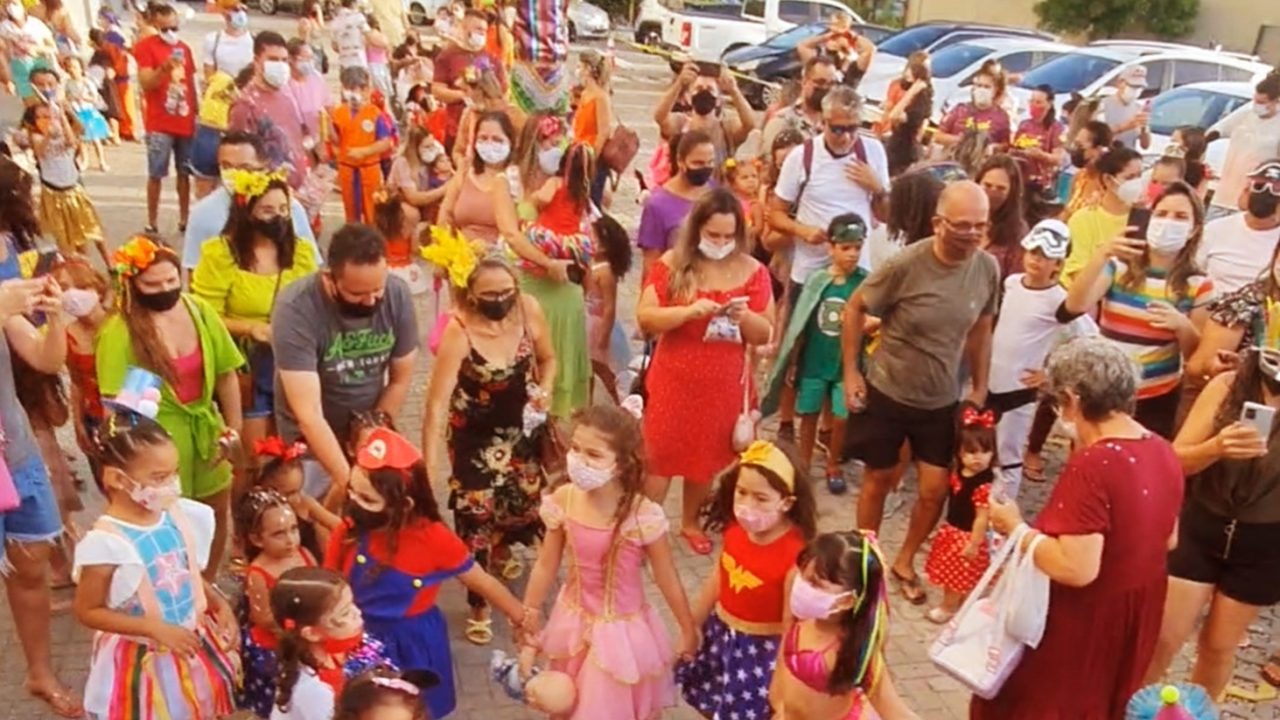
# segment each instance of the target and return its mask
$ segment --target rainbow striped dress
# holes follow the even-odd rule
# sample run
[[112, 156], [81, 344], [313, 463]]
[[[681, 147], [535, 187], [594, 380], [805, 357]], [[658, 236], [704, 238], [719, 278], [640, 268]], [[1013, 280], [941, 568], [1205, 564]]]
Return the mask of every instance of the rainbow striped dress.
[[210, 508], [189, 500], [179, 500], [152, 526], [139, 526], [103, 515], [76, 549], [75, 572], [86, 566], [115, 565], [107, 605], [122, 613], [154, 619], [193, 630], [200, 641], [200, 650], [190, 658], [157, 646], [151, 639], [100, 632], [95, 634], [91, 664], [83, 699], [88, 716], [105, 720], [211, 720], [234, 712], [234, 690], [239, 674], [239, 659], [221, 633], [233, 638], [236, 628], [220, 632], [209, 613], [201, 573], [212, 540], [213, 518]]
[[510, 79], [510, 94], [513, 101], [526, 113], [545, 112], [563, 114], [568, 112], [569, 92], [565, 64], [569, 54], [568, 0], [520, 0], [516, 4], [517, 15], [513, 31], [515, 43], [515, 56]]

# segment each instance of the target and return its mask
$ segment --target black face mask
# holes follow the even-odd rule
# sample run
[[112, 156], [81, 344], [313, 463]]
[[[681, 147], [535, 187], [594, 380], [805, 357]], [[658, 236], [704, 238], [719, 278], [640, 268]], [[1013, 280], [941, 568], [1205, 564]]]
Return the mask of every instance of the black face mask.
[[253, 219], [251, 225], [254, 231], [264, 237], [274, 240], [282, 240], [286, 238], [291, 229], [288, 218], [282, 217], [276, 217], [269, 220]]
[[1072, 166], [1078, 169], [1083, 169], [1087, 164], [1086, 151], [1080, 148], [1075, 148], [1070, 151], [1070, 159]]
[[687, 168], [684, 173], [686, 178], [691, 185], [698, 186], [703, 186], [710, 180], [714, 169], [711, 167], [705, 167], [701, 168]]
[[494, 321], [500, 321], [509, 315], [515, 304], [517, 299], [516, 293], [514, 293], [499, 299], [487, 299], [481, 298], [476, 300], [475, 304], [478, 312], [487, 318]]
[[691, 98], [691, 105], [695, 113], [702, 115], [708, 115], [715, 111], [718, 102], [716, 96], [707, 89], [697, 91]]
[[134, 293], [133, 298], [136, 303], [143, 308], [153, 312], [165, 312], [171, 309], [178, 303], [182, 292], [180, 287], [157, 293]]
[[1247, 202], [1247, 207], [1249, 214], [1255, 217], [1265, 219], [1269, 219], [1274, 217], [1280, 204], [1280, 198], [1272, 194], [1268, 190], [1263, 192], [1250, 192]]
[[821, 111], [822, 102], [829, 91], [829, 88], [823, 87], [815, 87], [806, 99], [806, 106], [811, 110], [817, 112]]
[[364, 508], [349, 499], [346, 504], [344, 515], [349, 517], [357, 530], [366, 531], [373, 531], [386, 526], [389, 522], [389, 518], [385, 510], [374, 512]]

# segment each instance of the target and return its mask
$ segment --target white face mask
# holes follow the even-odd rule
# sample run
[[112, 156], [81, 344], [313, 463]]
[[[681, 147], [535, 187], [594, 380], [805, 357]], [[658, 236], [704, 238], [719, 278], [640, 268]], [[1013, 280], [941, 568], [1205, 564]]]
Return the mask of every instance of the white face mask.
[[497, 142], [487, 141], [485, 142], [477, 142], [475, 148], [478, 155], [486, 164], [498, 164], [504, 162], [508, 157], [510, 153], [510, 146], [508, 142], [504, 141]]
[[731, 242], [726, 244], [719, 244], [706, 238], [702, 238], [699, 243], [698, 247], [699, 251], [706, 257], [712, 260], [722, 260], [732, 254], [736, 248], [736, 244]]
[[249, 20], [246, 12], [242, 11], [234, 11], [229, 17], [229, 27], [237, 30], [247, 28]]
[[434, 163], [440, 157], [441, 148], [437, 145], [433, 143], [424, 144], [420, 147], [419, 154], [420, 160], [424, 163], [429, 165]]
[[1146, 184], [1141, 177], [1134, 177], [1118, 185], [1115, 192], [1121, 201], [1130, 206], [1137, 204], [1142, 197]]
[[296, 65], [295, 68], [298, 73], [303, 76], [309, 76], [315, 74], [315, 68], [314, 61], [310, 60], [299, 60]]
[[264, 62], [262, 73], [264, 82], [275, 88], [279, 88], [287, 83], [290, 75], [289, 65], [287, 61], [281, 60], [268, 60]]
[[1253, 109], [1257, 116], [1263, 119], [1269, 118], [1275, 115], [1275, 109], [1265, 104], [1261, 104], [1254, 102]]
[[179, 40], [178, 31], [175, 29], [167, 29], [160, 32], [159, 37], [167, 44], [172, 45], [176, 45]]
[[126, 475], [132, 484], [128, 491], [130, 498], [140, 506], [152, 512], [161, 512], [168, 508], [181, 497], [181, 489], [179, 476], [175, 474], [163, 484], [154, 486], [144, 486]]
[[362, 96], [360, 92], [343, 90], [342, 95], [343, 101], [348, 104], [354, 106], [359, 106], [362, 102]]
[[502, 15], [504, 24], [510, 27], [514, 25], [517, 17], [517, 12], [515, 7], [508, 6], [503, 9]]
[[72, 287], [64, 291], [62, 297], [64, 310], [74, 318], [83, 318], [92, 313], [95, 308], [99, 306], [100, 300], [98, 293], [92, 290]]
[[989, 107], [992, 103], [994, 98], [994, 90], [989, 88], [981, 87], [977, 87], [973, 89], [973, 101], [975, 105], [981, 108]]
[[485, 47], [486, 39], [485, 33], [477, 32], [475, 33], [471, 33], [468, 37], [468, 43], [473, 51], [480, 51]]
[[571, 481], [580, 489], [588, 492], [604, 486], [612, 480], [616, 472], [616, 467], [598, 468], [588, 465], [585, 459], [581, 454], [571, 451], [566, 455], [566, 472]]
[[1191, 233], [1192, 222], [1173, 218], [1151, 217], [1146, 234], [1147, 241], [1152, 250], [1166, 254], [1174, 254], [1181, 250], [1186, 244]]
[[558, 146], [554, 147], [543, 149], [538, 152], [538, 160], [540, 169], [545, 173], [549, 175], [553, 175], [559, 172], [560, 165], [564, 150]]

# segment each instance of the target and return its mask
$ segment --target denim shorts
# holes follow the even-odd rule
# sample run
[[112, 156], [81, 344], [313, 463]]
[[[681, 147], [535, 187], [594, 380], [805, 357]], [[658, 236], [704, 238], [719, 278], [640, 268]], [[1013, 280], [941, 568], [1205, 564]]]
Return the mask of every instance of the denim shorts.
[[150, 132], [146, 135], [147, 153], [148, 177], [154, 179], [167, 177], [170, 165], [171, 156], [178, 175], [183, 176], [189, 175], [191, 151], [193, 142], [191, 137], [180, 137], [163, 133]]
[[190, 148], [189, 168], [192, 174], [197, 177], [207, 179], [216, 178], [220, 175], [217, 157], [218, 149], [223, 136], [222, 132], [210, 127], [198, 124]]
[[245, 418], [263, 418], [270, 417], [274, 411], [274, 359], [270, 346], [262, 345], [255, 345], [248, 354], [248, 371], [252, 373], [252, 404], [243, 413]]
[[[4, 574], [9, 567], [6, 554], [10, 543], [22, 545], [55, 540], [63, 531], [58, 502], [41, 460], [37, 458], [26, 467], [13, 471], [15, 483], [21, 488], [19, 507], [0, 514], [0, 574]], [[18, 482], [23, 474], [39, 474], [44, 476], [42, 481], [31, 483]]]

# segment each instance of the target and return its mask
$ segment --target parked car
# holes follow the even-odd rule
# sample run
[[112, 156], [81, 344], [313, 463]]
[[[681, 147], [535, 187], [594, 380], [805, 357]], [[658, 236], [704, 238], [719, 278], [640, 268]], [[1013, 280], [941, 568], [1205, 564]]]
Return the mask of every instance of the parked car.
[[[1208, 130], [1234, 114], [1248, 112], [1255, 93], [1255, 82], [1206, 82], [1190, 84], [1164, 93], [1152, 99], [1150, 120], [1151, 144], [1143, 153], [1148, 164], [1162, 155], [1174, 131], [1181, 126], [1196, 126]], [[1222, 173], [1228, 142], [1224, 139], [1210, 143], [1205, 155], [1205, 161], [1217, 176]]]
[[1120, 74], [1132, 66], [1140, 65], [1146, 68], [1148, 87], [1138, 95], [1143, 99], [1150, 99], [1170, 90], [1195, 83], [1212, 82], [1258, 82], [1273, 68], [1249, 56], [1167, 43], [1109, 41], [1086, 46], [1053, 59], [1026, 73], [1011, 91], [1020, 106], [1024, 107], [1032, 89], [1043, 84], [1055, 89], [1059, 111], [1073, 92], [1085, 97], [1114, 93], [1113, 83]]
[[611, 23], [608, 13], [598, 6], [585, 0], [573, 0], [570, 4], [568, 10], [570, 40], [575, 41], [579, 39], [604, 39], [609, 35], [611, 28]]
[[[1009, 37], [1057, 41], [1056, 36], [1039, 31], [1006, 26], [942, 21], [931, 21], [906, 28], [885, 39], [877, 45], [877, 52], [862, 83], [886, 83], [900, 75], [909, 55], [917, 51], [923, 50], [935, 53], [954, 44], [986, 38]], [[869, 98], [873, 101], [883, 100], [883, 91], [879, 98]]]
[[[779, 34], [759, 44], [742, 47], [728, 51], [722, 56], [722, 61], [731, 69], [739, 73], [750, 75], [766, 83], [782, 83], [799, 77], [803, 68], [795, 48], [805, 40], [825, 32], [828, 26], [824, 23], [812, 23], [807, 25], [801, 25]], [[739, 83], [749, 102], [759, 110], [765, 107], [766, 85], [740, 79]], [[894, 32], [891, 28], [864, 23], [855, 23], [853, 27], [855, 32], [877, 43]]]
[[719, 58], [727, 51], [765, 42], [769, 38], [799, 25], [827, 23], [837, 13], [848, 13], [856, 23], [864, 22], [848, 6], [836, 0], [758, 0], [702, 2], [683, 0], [643, 0], [635, 32], [637, 42], [661, 46], [684, 52], [698, 60], [711, 60]]
[[[291, 12], [300, 13], [304, 4], [305, 0], [257, 0], [257, 7], [263, 14], [275, 14], [282, 10]], [[340, 4], [337, 0], [325, 0], [323, 5], [325, 18], [331, 18]]]
[[[956, 95], [968, 96], [968, 89], [976, 72], [989, 60], [998, 60], [1007, 72], [1021, 74], [1051, 59], [1074, 50], [1073, 46], [1037, 38], [1009, 37], [992, 37], [965, 41], [947, 46], [932, 55], [930, 64], [934, 94], [933, 117], [940, 117], [948, 110]], [[881, 111], [880, 107], [891, 83], [898, 81], [901, 71], [887, 78], [864, 79], [861, 89], [868, 102], [868, 119], [876, 119]]]

